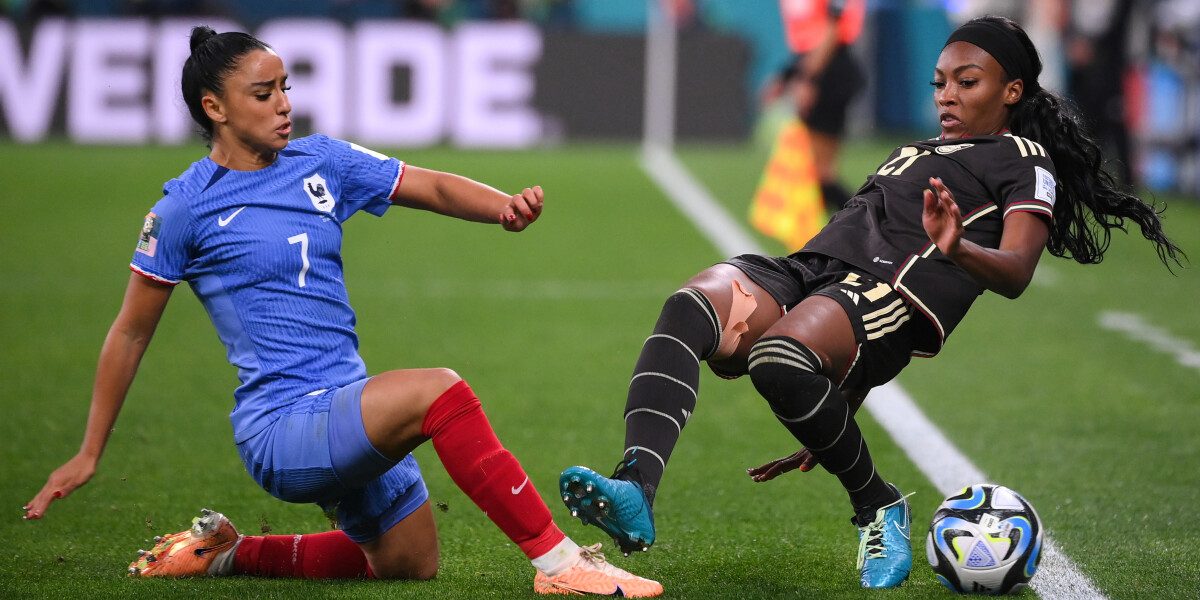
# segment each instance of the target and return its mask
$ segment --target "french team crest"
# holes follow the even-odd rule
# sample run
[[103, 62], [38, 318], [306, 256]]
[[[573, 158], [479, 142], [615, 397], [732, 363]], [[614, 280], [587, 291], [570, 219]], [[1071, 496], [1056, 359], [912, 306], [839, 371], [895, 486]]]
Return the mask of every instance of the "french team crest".
[[146, 215], [136, 248], [136, 252], [144, 254], [150, 257], [154, 257], [156, 252], [157, 243], [161, 228], [162, 221], [161, 217], [152, 212]]
[[336, 201], [329, 188], [325, 179], [318, 174], [315, 174], [303, 180], [304, 190], [317, 210], [332, 214]]

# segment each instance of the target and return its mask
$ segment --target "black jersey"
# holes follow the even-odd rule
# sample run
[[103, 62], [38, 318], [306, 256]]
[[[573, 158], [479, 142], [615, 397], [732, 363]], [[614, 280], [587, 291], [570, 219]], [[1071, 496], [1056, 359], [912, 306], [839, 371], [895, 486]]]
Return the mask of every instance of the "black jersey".
[[940, 177], [955, 197], [963, 218], [965, 239], [988, 248], [998, 248], [1005, 218], [1015, 212], [1029, 212], [1052, 219], [1056, 184], [1054, 166], [1043, 145], [1024, 138], [1006, 134], [947, 140], [919, 141], [897, 148], [851, 199], [800, 252], [815, 252], [843, 260], [887, 281], [927, 318], [932, 327], [914, 354], [934, 356], [984, 288], [964, 270], [945, 257], [929, 239], [922, 224], [923, 196], [930, 177]]

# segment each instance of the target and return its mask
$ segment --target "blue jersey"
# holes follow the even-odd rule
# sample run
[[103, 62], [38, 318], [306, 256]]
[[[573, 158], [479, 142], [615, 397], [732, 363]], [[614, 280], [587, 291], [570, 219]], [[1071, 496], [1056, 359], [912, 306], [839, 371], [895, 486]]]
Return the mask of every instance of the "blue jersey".
[[133, 271], [169, 285], [187, 281], [206, 309], [240, 379], [231, 416], [236, 443], [248, 439], [274, 420], [274, 411], [305, 395], [348, 384], [368, 375], [358, 351], [355, 318], [344, 283], [341, 254], [342, 224], [360, 209], [381, 217], [404, 170], [403, 162], [340, 140], [316, 135], [291, 141], [270, 166], [256, 171], [233, 171], [204, 158], [164, 185], [164, 196], [146, 217], [131, 265]]

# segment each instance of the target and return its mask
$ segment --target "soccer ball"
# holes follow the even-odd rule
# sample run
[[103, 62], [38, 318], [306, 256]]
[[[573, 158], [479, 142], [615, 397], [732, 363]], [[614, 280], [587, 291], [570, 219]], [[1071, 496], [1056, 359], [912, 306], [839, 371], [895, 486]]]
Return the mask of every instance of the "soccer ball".
[[962, 593], [1004, 594], [1024, 589], [1035, 572], [1041, 557], [1042, 528], [1038, 515], [1030, 503], [1013, 490], [1000, 485], [976, 484], [946, 498], [933, 516], [926, 542], [927, 558], [939, 581], [953, 592]]

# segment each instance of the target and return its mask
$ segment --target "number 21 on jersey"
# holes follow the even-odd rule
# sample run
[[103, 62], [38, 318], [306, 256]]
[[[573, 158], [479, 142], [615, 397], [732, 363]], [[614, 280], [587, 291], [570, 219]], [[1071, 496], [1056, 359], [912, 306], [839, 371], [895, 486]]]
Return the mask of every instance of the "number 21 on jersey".
[[899, 176], [907, 169], [918, 159], [923, 156], [929, 155], [930, 151], [921, 150], [912, 146], [906, 146], [900, 149], [900, 154], [882, 166], [876, 173], [880, 175], [890, 175]]

